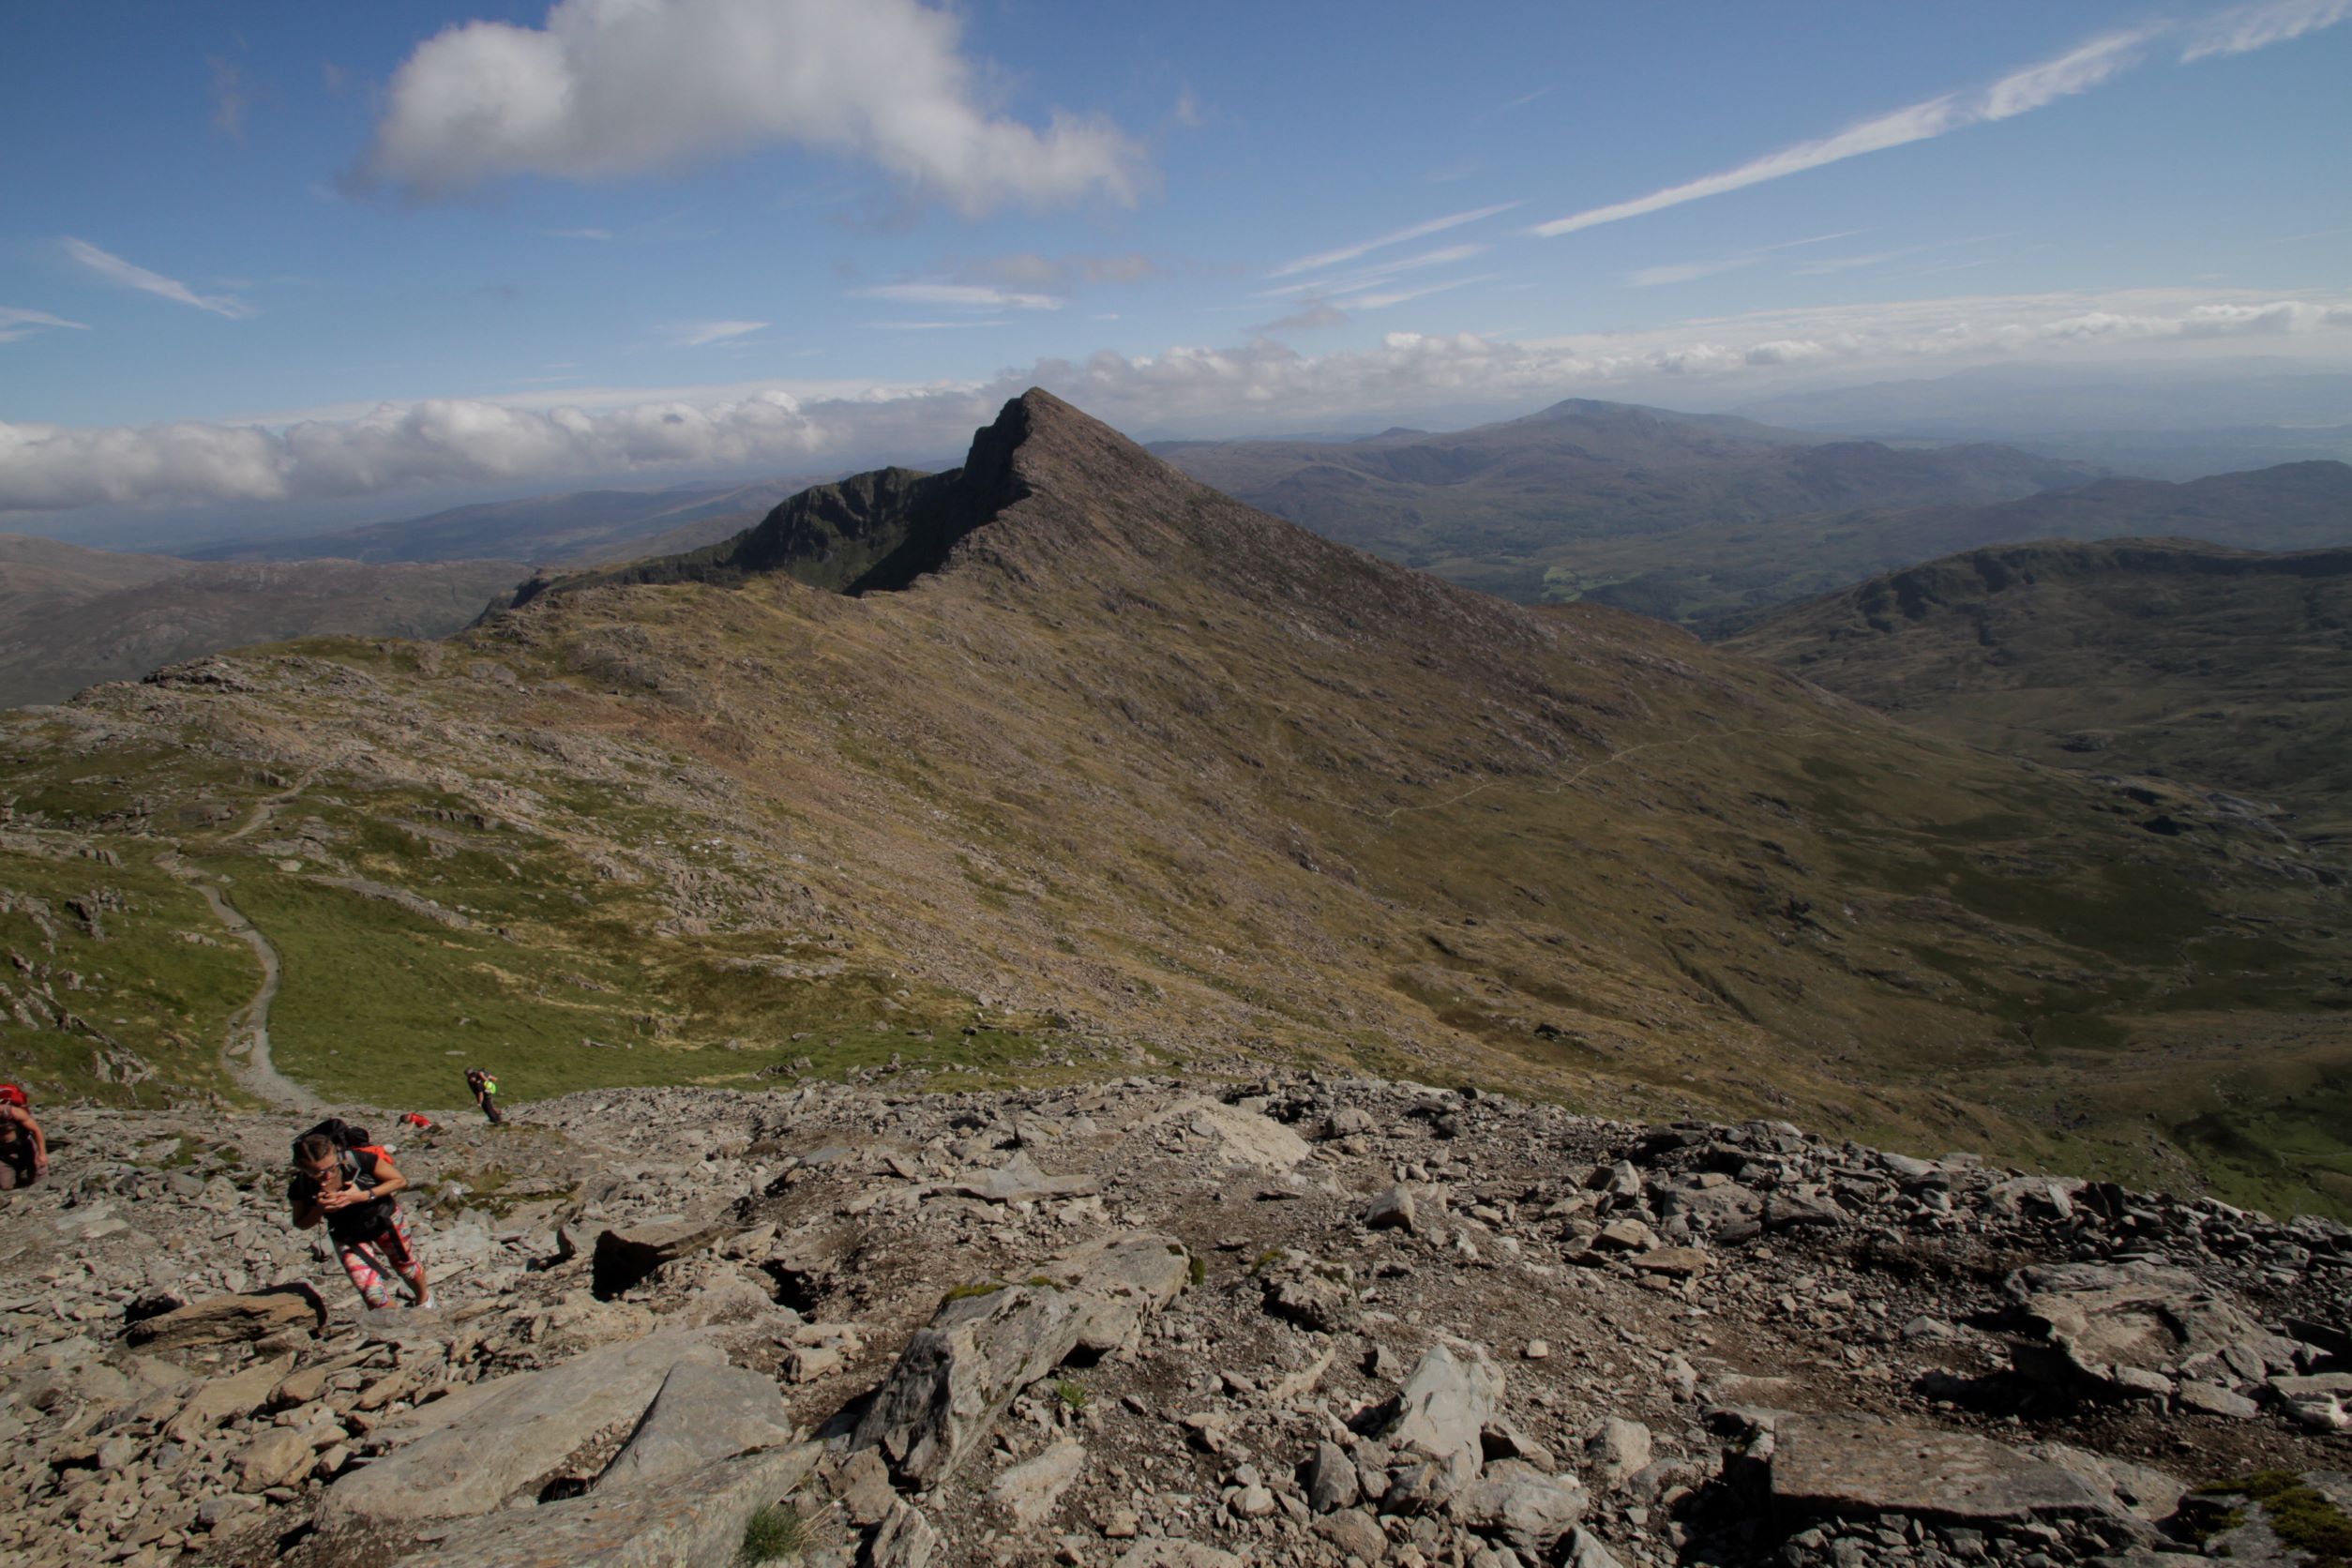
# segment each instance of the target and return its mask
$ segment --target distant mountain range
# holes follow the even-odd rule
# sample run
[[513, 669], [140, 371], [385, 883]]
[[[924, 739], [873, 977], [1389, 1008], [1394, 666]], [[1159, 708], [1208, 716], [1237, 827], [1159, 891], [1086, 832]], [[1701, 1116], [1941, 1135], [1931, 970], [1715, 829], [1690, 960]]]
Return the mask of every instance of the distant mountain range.
[[[978, 434], [959, 470], [867, 475], [806, 498], [716, 549], [558, 579], [445, 644], [324, 639], [213, 658], [0, 724], [10, 831], [0, 837], [0, 937], [37, 941], [26, 909], [58, 911], [48, 962], [102, 978], [74, 1010], [164, 1084], [219, 1086], [216, 1041], [259, 981], [182, 876], [214, 875], [283, 965], [269, 1028], [278, 1065], [339, 1100], [432, 1104], [452, 1039], [488, 1041], [519, 1097], [610, 1082], [734, 1082], [911, 1065], [942, 1088], [989, 1074], [1293, 1061], [1372, 1064], [1441, 1082], [1508, 1083], [1644, 1117], [1707, 1106], [2093, 1169], [2224, 1181], [2238, 1197], [2352, 1203], [2352, 1179], [2260, 1160], [2239, 1171], [2179, 1127], [2236, 1124], [2344, 1149], [2343, 1127], [2295, 1086], [2348, 1060], [2341, 1033], [2310, 1028], [2352, 956], [2352, 927], [2320, 852], [2220, 811], [2194, 836], [2155, 833], [2125, 789], [1929, 736], [1658, 623], [1588, 605], [1518, 607], [1346, 549], [1208, 489], [1052, 397], [1032, 392]], [[48, 1093], [109, 1093], [87, 1036], [0, 1021], [8, 1048]], [[2243, 1049], [2270, 1078], [2214, 1087]]]
[[507, 589], [524, 568], [511, 560], [372, 565], [336, 560], [253, 564], [195, 564], [174, 557], [101, 552], [42, 538], [0, 535], [0, 706], [60, 701], [95, 682], [137, 678], [160, 666], [228, 647], [327, 633], [428, 638], [444, 636], [473, 621], [491, 596]]
[[[2039, 542], [1970, 550], [1882, 576], [1783, 611], [1726, 644], [1940, 735], [2050, 763], [2218, 786], [2293, 807], [2302, 837], [2352, 840], [2352, 549], [2267, 555], [2188, 542], [2113, 539], [2098, 543]], [[2187, 831], [2164, 800], [2150, 800], [2145, 824], [2154, 831]]]
[[657, 490], [583, 490], [455, 507], [422, 517], [380, 522], [338, 532], [227, 542], [188, 550], [185, 558], [203, 561], [285, 561], [329, 557], [369, 563], [448, 561], [494, 558], [551, 565], [584, 565], [690, 549], [741, 531], [783, 500], [815, 482], [807, 478], [771, 478], [742, 484], [691, 484]]
[[2255, 361], [2232, 369], [2165, 366], [2073, 373], [2030, 367], [1986, 367], [1940, 377], [1784, 394], [1741, 405], [1740, 415], [1793, 429], [1890, 440], [1998, 443], [2128, 473], [2178, 480], [2237, 470], [2310, 460], [2352, 460], [2352, 375]]
[[2314, 461], [2178, 483], [2114, 478], [1983, 506], [1920, 506], [1780, 519], [1758, 524], [1695, 528], [1662, 535], [1586, 543], [1556, 550], [1546, 587], [1555, 597], [1594, 599], [1719, 635], [1751, 625], [1782, 605], [1959, 550], [2041, 538], [2185, 537], [2244, 550], [2292, 550], [2352, 544], [2352, 464]]
[[1443, 435], [1398, 430], [1351, 443], [1251, 442], [1171, 444], [1155, 449], [1178, 468], [1245, 502], [1350, 545], [1523, 603], [1563, 597], [1552, 569], [1594, 542], [1647, 539], [1702, 527], [1749, 526], [1793, 517], [1937, 504], [1986, 504], [2088, 482], [2096, 471], [1995, 445], [1898, 449], [1874, 443], [1835, 441], [1726, 415], [1706, 415], [1573, 399], [1529, 416]]

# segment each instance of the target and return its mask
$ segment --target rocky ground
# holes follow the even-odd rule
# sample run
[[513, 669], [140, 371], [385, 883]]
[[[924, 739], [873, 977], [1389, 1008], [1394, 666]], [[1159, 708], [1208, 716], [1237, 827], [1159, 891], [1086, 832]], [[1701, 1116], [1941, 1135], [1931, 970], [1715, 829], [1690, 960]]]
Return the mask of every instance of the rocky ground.
[[364, 1314], [335, 1266], [283, 1218], [287, 1122], [246, 1115], [55, 1110], [53, 1180], [0, 1204], [0, 1559], [20, 1563], [726, 1564], [747, 1553], [816, 1564], [1428, 1565], [2148, 1563], [2178, 1554], [2321, 1564], [2352, 1554], [2352, 1230], [2160, 1196], [1824, 1142], [1786, 1124], [1641, 1126], [1420, 1085], [1286, 1075], [1204, 1088], [1162, 1078], [961, 1096], [827, 1083], [751, 1094], [685, 1089], [597, 1092], [517, 1108], [512, 1126], [450, 1126], [396, 1144], [439, 1308]]

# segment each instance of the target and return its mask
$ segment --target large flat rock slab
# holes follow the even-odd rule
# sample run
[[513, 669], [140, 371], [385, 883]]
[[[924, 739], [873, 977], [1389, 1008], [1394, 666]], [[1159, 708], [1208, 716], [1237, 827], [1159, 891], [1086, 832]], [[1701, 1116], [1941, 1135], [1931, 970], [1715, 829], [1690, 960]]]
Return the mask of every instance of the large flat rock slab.
[[775, 1383], [760, 1372], [688, 1360], [672, 1367], [639, 1428], [597, 1481], [596, 1490], [600, 1493], [655, 1483], [746, 1452], [788, 1444], [792, 1438], [791, 1416]]
[[2063, 1468], [1972, 1435], [1901, 1426], [1859, 1417], [1811, 1414], [1781, 1418], [1771, 1465], [1771, 1491], [1776, 1509], [1792, 1515], [1855, 1517], [1898, 1515], [1956, 1524], [2018, 1522], [2041, 1515], [2087, 1515], [2103, 1511], [2107, 1500], [2088, 1483]]
[[685, 1568], [732, 1565], [738, 1559], [746, 1525], [758, 1510], [784, 1499], [808, 1472], [820, 1453], [816, 1444], [799, 1444], [738, 1456], [611, 1493], [600, 1486], [586, 1496], [501, 1515], [461, 1530], [425, 1551], [398, 1560], [397, 1568]]
[[477, 1385], [455, 1417], [427, 1429], [403, 1447], [337, 1482], [321, 1500], [321, 1524], [411, 1525], [482, 1515], [498, 1507], [523, 1485], [555, 1469], [583, 1442], [602, 1429], [638, 1420], [676, 1368], [686, 1363], [717, 1364], [724, 1359], [717, 1349], [697, 1331], [671, 1330], [594, 1350], [556, 1366]]

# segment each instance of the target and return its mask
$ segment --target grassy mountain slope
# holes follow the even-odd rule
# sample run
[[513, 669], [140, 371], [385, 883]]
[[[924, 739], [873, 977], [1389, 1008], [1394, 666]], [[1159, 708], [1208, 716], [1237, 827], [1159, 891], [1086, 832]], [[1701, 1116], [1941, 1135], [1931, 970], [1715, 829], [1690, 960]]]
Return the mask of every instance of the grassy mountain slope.
[[60, 701], [96, 682], [136, 678], [155, 669], [226, 647], [324, 633], [406, 637], [438, 637], [470, 623], [492, 596], [509, 588], [523, 568], [513, 561], [475, 561], [429, 565], [365, 565], [348, 560], [254, 565], [192, 564], [170, 557], [113, 554], [38, 539], [0, 536], [0, 707]]
[[2117, 540], [2088, 545], [2050, 542], [1983, 549], [1887, 575], [1783, 611], [1727, 644], [1937, 733], [2044, 762], [2198, 781], [2293, 806], [2306, 837], [2352, 837], [2352, 549], [2268, 555], [2184, 542]]
[[2091, 476], [2071, 465], [1991, 445], [1913, 451], [1800, 434], [1722, 415], [1696, 415], [1574, 399], [1524, 418], [1441, 435], [1399, 431], [1353, 443], [1256, 442], [1182, 445], [1167, 449], [1168, 461], [1232, 495], [1340, 541], [1524, 603], [1546, 598], [1546, 570], [1577, 544], [1640, 539], [1673, 531], [1861, 508], [2006, 500]]
[[2352, 544], [2352, 465], [2314, 460], [2179, 483], [2118, 478], [1984, 506], [1930, 506], [1858, 512], [1689, 530], [1651, 538], [1594, 541], [1558, 550], [1546, 577], [1546, 596], [1556, 600], [1588, 598], [1688, 625], [1711, 635], [1748, 626], [1784, 604], [1845, 587], [1861, 579], [1955, 552], [2034, 539], [2193, 538], [2240, 549], [2292, 551]]
[[[1931, 1146], [1967, 1145], [2185, 1182], [2193, 1162], [2239, 1195], [2322, 1204], [2350, 1198], [2341, 1122], [2298, 1120], [2314, 1084], [2343, 1073], [2346, 927], [2322, 861], [2251, 829], [2188, 842], [2148, 833], [2115, 789], [1939, 742], [1663, 626], [1589, 607], [1517, 608], [1349, 550], [1234, 503], [1036, 392], [979, 435], [967, 467], [868, 510], [866, 532], [945, 551], [901, 590], [844, 594], [801, 581], [839, 530], [771, 529], [759, 570], [686, 561], [564, 583], [442, 645], [316, 641], [217, 658], [0, 728], [11, 824], [0, 847], [0, 941], [106, 997], [82, 1015], [142, 1056], [221, 1022], [212, 975], [153, 975], [129, 945], [187, 912], [176, 877], [208, 878], [278, 948], [285, 972], [271, 1023], [279, 1066], [338, 1096], [447, 1105], [461, 1055], [492, 1059], [518, 1098], [587, 1084], [918, 1065], [949, 1075], [1057, 1074], [1128, 1060], [1321, 1059], [1526, 1088], [1638, 1114], [1703, 1105]], [[53, 1090], [91, 1085], [60, 1029], [15, 1024], [0, 1042], [39, 1047]], [[73, 927], [65, 889], [106, 904], [101, 941]], [[942, 505], [961, 534], [926, 534]]]

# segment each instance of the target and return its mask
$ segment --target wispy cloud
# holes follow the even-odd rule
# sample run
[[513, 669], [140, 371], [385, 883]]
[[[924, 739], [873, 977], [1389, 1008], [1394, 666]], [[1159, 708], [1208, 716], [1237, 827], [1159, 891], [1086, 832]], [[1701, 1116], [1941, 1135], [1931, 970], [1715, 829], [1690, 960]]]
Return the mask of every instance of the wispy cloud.
[[201, 295], [184, 283], [138, 265], [80, 238], [68, 237], [62, 242], [68, 257], [89, 271], [109, 281], [233, 319], [248, 319], [256, 313], [252, 307], [230, 295]]
[[1452, 264], [1487, 253], [1493, 247], [1481, 243], [1466, 243], [1436, 249], [1331, 277], [1287, 283], [1255, 293], [1252, 297], [1265, 299], [1313, 293], [1327, 294], [1355, 289], [1409, 272]]
[[1849, 238], [1862, 231], [1847, 230], [1767, 245], [1718, 258], [1652, 265], [1627, 274], [1627, 280], [1636, 286], [1650, 287], [1679, 283], [1758, 264], [1777, 252]]
[[604, 228], [587, 227], [549, 231], [550, 237], [596, 242], [610, 242], [614, 236], [613, 232]]
[[958, 320], [888, 320], [868, 322], [862, 324], [873, 329], [895, 331], [930, 331], [957, 329], [971, 327], [997, 327], [1009, 324], [1003, 318], [969, 318]]
[[2352, 0], [2271, 0], [2268, 3], [2240, 6], [2221, 13], [2200, 27], [2197, 36], [2181, 55], [2182, 64], [2212, 57], [2240, 54], [2286, 41], [2352, 20]]
[[1268, 276], [1281, 278], [1319, 269], [1353, 260], [1370, 252], [1487, 219], [1525, 204], [1515, 201], [1456, 213], [1388, 233], [1369, 240], [1299, 258], [1275, 266]]
[[1651, 213], [1770, 181], [1857, 157], [1941, 136], [1972, 126], [2013, 117], [2097, 86], [2135, 63], [2141, 48], [2161, 27], [2151, 26], [2104, 34], [2056, 57], [2023, 68], [1979, 90], [1943, 95], [1852, 126], [1831, 136], [1786, 147], [1726, 171], [1624, 202], [1591, 209], [1534, 226], [1532, 234], [1552, 237]]
[[872, 286], [853, 291], [857, 296], [907, 304], [989, 309], [1059, 310], [1067, 301], [1046, 294], [1014, 291], [988, 285], [937, 282], [911, 282]]
[[235, 141], [243, 142], [246, 115], [251, 105], [253, 94], [251, 82], [234, 61], [219, 56], [210, 56], [207, 61], [213, 107], [212, 123], [215, 128]]
[[1338, 299], [1336, 303], [1340, 308], [1352, 310], [1380, 309], [1466, 286], [1497, 280], [1502, 274], [1486, 273], [1397, 290], [1351, 294]]
[[89, 330], [86, 324], [38, 310], [0, 307], [0, 343], [11, 342], [48, 329]]
[[735, 320], [678, 323], [672, 329], [672, 341], [675, 346], [694, 348], [736, 341], [768, 327], [773, 324], [763, 321]]
[[1289, 314], [1258, 325], [1254, 330], [1262, 333], [1299, 332], [1323, 329], [1347, 324], [1352, 318], [1346, 312], [1321, 298], [1303, 302], [1301, 308]]

